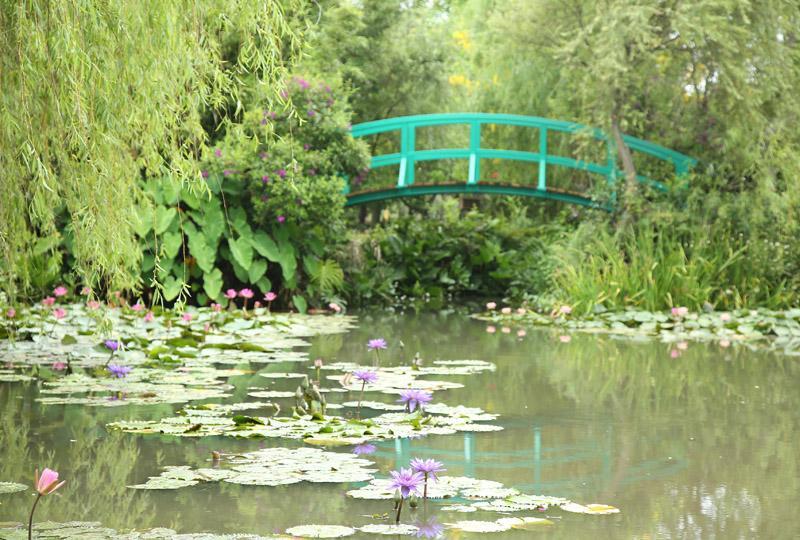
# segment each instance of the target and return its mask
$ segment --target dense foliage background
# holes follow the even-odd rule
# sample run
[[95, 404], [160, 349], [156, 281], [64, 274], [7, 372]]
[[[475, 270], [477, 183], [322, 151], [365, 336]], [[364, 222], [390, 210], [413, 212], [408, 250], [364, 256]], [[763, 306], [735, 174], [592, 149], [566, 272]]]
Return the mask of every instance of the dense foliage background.
[[[338, 304], [421, 302], [436, 305], [464, 296], [506, 298], [546, 308], [554, 302], [567, 302], [578, 310], [712, 305], [717, 307], [797, 305], [799, 289], [800, 134], [796, 128], [800, 111], [799, 4], [787, 1], [571, 0], [321, 0], [311, 3], [196, 0], [168, 4], [111, 2], [101, 5], [61, 0], [0, 8], [0, 169], [0, 249], [5, 262], [0, 277], [4, 290], [18, 297], [36, 297], [60, 282], [92, 285], [98, 292], [124, 289], [149, 301], [217, 302], [227, 288], [279, 292], [279, 304], [300, 309]], [[647, 139], [700, 159], [687, 188], [656, 194], [628, 180], [643, 171], [671, 182], [669, 175], [619, 145], [617, 158], [628, 179], [614, 214], [542, 202], [467, 197], [411, 200], [344, 210], [341, 192], [343, 174], [369, 189], [393, 181], [388, 175], [366, 171], [369, 153], [393, 148], [398, 142], [384, 136], [355, 142], [347, 131], [350, 123], [408, 114], [452, 111], [506, 112], [570, 120]], [[464, 177], [465, 163], [431, 162], [419, 167], [420, 182]], [[463, 144], [463, 131], [441, 129], [417, 134], [420, 146]], [[498, 147], [525, 148], [535, 139], [517, 129], [487, 132]], [[591, 188], [597, 181], [573, 171], [553, 171], [553, 183], [566, 189]], [[522, 167], [497, 162], [485, 172], [492, 180], [531, 181]], [[589, 156], [593, 149], [579, 136], [554, 142], [554, 150]]]

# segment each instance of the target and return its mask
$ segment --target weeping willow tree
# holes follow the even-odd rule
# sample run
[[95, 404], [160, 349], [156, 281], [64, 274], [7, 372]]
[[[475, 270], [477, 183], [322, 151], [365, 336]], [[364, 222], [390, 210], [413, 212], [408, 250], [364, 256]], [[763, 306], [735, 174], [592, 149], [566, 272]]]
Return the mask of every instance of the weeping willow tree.
[[136, 288], [141, 254], [132, 230], [131, 216], [142, 195], [139, 188], [142, 177], [157, 177], [204, 189], [196, 161], [208, 138], [206, 117], [222, 118], [239, 109], [245, 89], [278, 99], [278, 82], [299, 50], [301, 33], [292, 17], [298, 0], [99, 0], [21, 0], [0, 4], [0, 216], [0, 287], [14, 296], [28, 292], [40, 274], [61, 265], [60, 246], [68, 242], [75, 260], [69, 260], [81, 282], [112, 288]]

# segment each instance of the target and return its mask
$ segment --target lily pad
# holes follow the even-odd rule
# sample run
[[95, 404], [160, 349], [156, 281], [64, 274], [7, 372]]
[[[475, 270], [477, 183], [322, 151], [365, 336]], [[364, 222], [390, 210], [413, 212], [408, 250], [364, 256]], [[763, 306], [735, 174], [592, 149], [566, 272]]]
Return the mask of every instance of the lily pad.
[[390, 535], [415, 535], [419, 529], [417, 526], [405, 524], [369, 524], [358, 528], [359, 531], [371, 534]]
[[19, 483], [11, 482], [0, 482], [0, 495], [5, 494], [9, 494], [24, 491], [28, 489], [28, 486]]
[[334, 525], [302, 525], [287, 529], [286, 533], [292, 536], [306, 538], [338, 538], [350, 536], [355, 534], [356, 530], [349, 527]]

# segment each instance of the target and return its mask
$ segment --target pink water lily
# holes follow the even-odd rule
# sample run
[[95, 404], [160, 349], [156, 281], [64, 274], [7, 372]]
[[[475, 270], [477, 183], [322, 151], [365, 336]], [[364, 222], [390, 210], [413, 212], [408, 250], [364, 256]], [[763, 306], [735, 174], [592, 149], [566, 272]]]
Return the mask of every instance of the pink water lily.
[[132, 306], [131, 305], [131, 309], [135, 312], [138, 312], [143, 310], [144, 309], [144, 305], [138, 302]]
[[504, 307], [501, 309], [501, 313], [505, 315], [511, 314], [512, 310], [511, 307]]
[[40, 476], [37, 468], [35, 475], [35, 486], [38, 494], [34, 502], [29, 516], [28, 531], [28, 540], [32, 539], [33, 518], [35, 510], [39, 501], [42, 497], [54, 492], [65, 484], [65, 481], [58, 482], [59, 476], [58, 472], [45, 468]]
[[154, 319], [154, 314], [152, 311], [148, 311], [144, 317], [144, 321], [147, 322], [152, 322]]
[[271, 291], [269, 291], [264, 295], [264, 299], [268, 302], [272, 302], [277, 298], [277, 294]]
[[66, 312], [67, 311], [62, 308], [55, 308], [52, 313], [55, 318], [57, 319], [61, 319], [65, 317], [66, 316]]
[[246, 299], [251, 299], [254, 295], [253, 291], [252, 290], [248, 288], [244, 288], [238, 292], [238, 296], [239, 296]]
[[487, 310], [492, 310], [496, 309], [497, 305], [496, 302], [488, 302], [486, 305]]
[[99, 308], [101, 304], [99, 301], [94, 300], [90, 300], [88, 301], [87, 302], [87, 307], [93, 310], [95, 310]]
[[48, 296], [42, 300], [42, 304], [46, 306], [52, 306], [55, 302], [55, 298], [50, 296]]
[[228, 289], [225, 293], [225, 297], [229, 299], [232, 299], [236, 298], [237, 294], [237, 291], [234, 289]]
[[55, 297], [59, 297], [64, 296], [68, 294], [68, 290], [66, 287], [62, 286], [58, 286], [53, 290], [53, 294]]
[[58, 489], [65, 484], [65, 481], [58, 482], [59, 473], [48, 468], [44, 468], [40, 477], [37, 469], [35, 476], [36, 491], [41, 495], [46, 495], [51, 493]]
[[193, 318], [193, 316], [192, 314], [188, 312], [184, 312], [182, 316], [182, 320], [186, 322], [191, 322]]
[[14, 318], [16, 315], [16, 310], [13, 308], [9, 308], [6, 312], [6, 317], [9, 318]]

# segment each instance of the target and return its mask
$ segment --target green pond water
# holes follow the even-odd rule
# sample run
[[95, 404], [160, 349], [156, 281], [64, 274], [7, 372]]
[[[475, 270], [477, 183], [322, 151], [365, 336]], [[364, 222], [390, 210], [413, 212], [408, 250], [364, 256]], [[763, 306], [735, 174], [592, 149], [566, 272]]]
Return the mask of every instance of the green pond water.
[[[583, 504], [604, 502], [622, 511], [612, 515], [573, 514], [554, 509], [516, 514], [550, 518], [555, 523], [536, 531], [515, 530], [487, 535], [447, 530], [444, 538], [493, 538], [800, 538], [800, 448], [795, 437], [800, 425], [800, 359], [743, 347], [692, 343], [675, 358], [666, 344], [577, 333], [565, 344], [555, 332], [528, 329], [524, 338], [501, 330], [487, 334], [485, 325], [461, 315], [417, 315], [361, 314], [358, 327], [347, 333], [311, 338], [310, 358], [371, 364], [365, 345], [369, 338], [384, 337], [391, 346], [383, 357], [385, 365], [405, 364], [418, 351], [426, 366], [437, 360], [473, 359], [494, 362], [497, 371], [464, 376], [435, 377], [464, 384], [463, 388], [435, 392], [434, 401], [482, 408], [501, 417], [492, 423], [505, 428], [495, 432], [471, 432], [375, 442], [376, 452], [366, 457], [374, 461], [381, 477], [414, 457], [438, 459], [452, 474], [497, 481], [526, 493], [565, 497]], [[303, 446], [301, 441], [280, 439], [242, 440], [225, 437], [187, 438], [107, 432], [104, 425], [117, 420], [159, 419], [173, 415], [182, 405], [133, 405], [117, 407], [86, 407], [78, 405], [41, 405], [37, 382], [0, 382], [0, 480], [30, 483], [34, 467], [52, 466], [68, 484], [39, 505], [38, 521], [95, 521], [116, 529], [168, 527], [180, 532], [277, 534], [292, 526], [313, 523], [359, 526], [368, 523], [389, 523], [371, 515], [392, 512], [392, 502], [347, 498], [345, 492], [363, 484], [298, 484], [270, 487], [211, 482], [176, 490], [144, 491], [125, 487], [144, 482], [171, 464], [208, 468], [211, 451], [248, 452], [262, 448]], [[504, 516], [493, 512], [457, 513], [440, 511], [447, 502], [431, 501], [402, 516], [405, 523], [434, 518], [443, 524], [463, 520], [495, 520]], [[228, 403], [246, 399], [248, 387], [294, 391], [297, 380], [266, 379], [255, 374], [230, 378], [236, 389]], [[23, 522], [34, 496], [28, 494], [0, 495], [0, 522]], [[255, 366], [260, 372], [303, 371], [309, 362]], [[357, 398], [344, 393], [328, 395], [331, 404]], [[365, 399], [392, 402], [392, 395], [369, 393]], [[349, 453], [349, 446], [329, 450]]]

